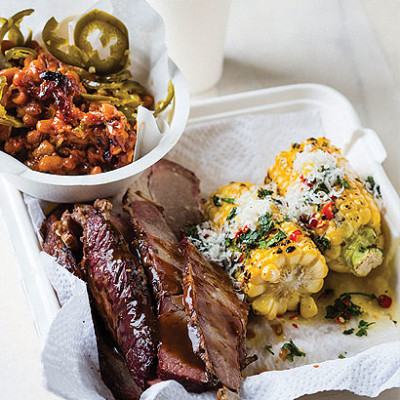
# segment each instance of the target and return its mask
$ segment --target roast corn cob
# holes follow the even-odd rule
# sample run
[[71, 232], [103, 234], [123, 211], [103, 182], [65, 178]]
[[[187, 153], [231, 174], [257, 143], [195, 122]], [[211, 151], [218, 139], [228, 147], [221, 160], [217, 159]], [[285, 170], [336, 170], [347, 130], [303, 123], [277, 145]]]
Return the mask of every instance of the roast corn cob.
[[276, 204], [270, 191], [248, 183], [233, 183], [220, 188], [213, 194], [205, 205], [206, 217], [218, 232], [224, 232], [227, 238], [226, 245], [234, 254], [238, 265], [233, 276], [242, 284], [242, 289], [247, 295], [255, 313], [264, 315], [269, 319], [274, 319], [277, 314], [283, 314], [288, 310], [297, 310], [300, 303], [300, 312], [303, 317], [308, 318], [313, 317], [317, 312], [317, 307], [311, 295], [321, 289], [328, 271], [325, 260], [316, 246], [305, 231], [298, 224], [286, 220]]
[[291, 150], [282, 152], [276, 157], [276, 163], [268, 171], [266, 182], [272, 181], [276, 183], [278, 193], [286, 197], [288, 209], [288, 215], [302, 223], [307, 228], [325, 256], [330, 269], [340, 272], [351, 272], [357, 276], [365, 276], [374, 268], [380, 265], [383, 260], [383, 249], [384, 241], [381, 229], [381, 217], [379, 208], [370, 192], [366, 189], [365, 185], [352, 171], [347, 160], [341, 155], [340, 150], [336, 148], [325, 138], [307, 139], [303, 144], [293, 144]]

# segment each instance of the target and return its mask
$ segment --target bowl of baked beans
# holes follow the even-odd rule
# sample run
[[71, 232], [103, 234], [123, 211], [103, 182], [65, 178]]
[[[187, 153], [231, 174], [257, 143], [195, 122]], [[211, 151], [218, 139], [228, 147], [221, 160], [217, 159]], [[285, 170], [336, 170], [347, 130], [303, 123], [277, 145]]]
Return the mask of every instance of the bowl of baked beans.
[[[123, 189], [141, 172], [162, 158], [177, 142], [185, 127], [189, 111], [189, 97], [183, 77], [174, 63], [168, 59], [169, 80], [167, 98], [156, 102], [151, 90], [134, 80], [128, 68], [128, 36], [126, 27], [121, 21], [103, 11], [95, 10], [81, 17], [75, 27], [75, 42], [73, 51], [65, 52], [58, 46], [57, 21], [50, 19], [43, 30], [43, 45], [29, 38], [21, 40], [22, 34], [14, 34], [19, 27], [18, 19], [30, 14], [34, 10], [25, 10], [9, 18], [9, 35], [1, 41], [0, 66], [0, 170], [19, 190], [41, 199], [59, 202], [87, 201], [100, 197], [108, 197]], [[93, 25], [114, 37], [115, 45], [108, 59], [102, 59], [86, 46], [87, 24]], [[154, 141], [153, 149], [145, 144]], [[159, 125], [164, 125], [163, 133], [159, 132]], [[110, 22], [113, 30], [107, 30]]]

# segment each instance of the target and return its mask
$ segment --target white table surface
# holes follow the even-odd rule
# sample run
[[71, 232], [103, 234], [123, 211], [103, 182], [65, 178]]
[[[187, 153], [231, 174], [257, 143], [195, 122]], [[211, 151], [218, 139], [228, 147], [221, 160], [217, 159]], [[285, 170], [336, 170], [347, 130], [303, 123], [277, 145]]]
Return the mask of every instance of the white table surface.
[[[395, 188], [400, 192], [400, 30], [400, 1], [396, 0], [291, 0], [233, 0], [227, 37], [226, 54], [223, 77], [217, 87], [195, 98], [204, 98], [293, 83], [315, 82], [332, 86], [348, 97], [355, 107], [364, 126], [375, 130], [381, 138], [389, 154], [384, 166]], [[20, 282], [11, 246], [6, 236], [4, 224], [0, 219], [0, 246], [2, 278], [0, 284], [0, 400], [54, 400], [59, 398], [42, 388], [40, 365], [40, 347]], [[348, 392], [326, 392], [301, 398], [306, 400], [329, 399], [363, 399]], [[400, 400], [400, 389], [386, 391], [379, 396], [380, 400]], [[6, 2], [0, 2], [4, 10]]]

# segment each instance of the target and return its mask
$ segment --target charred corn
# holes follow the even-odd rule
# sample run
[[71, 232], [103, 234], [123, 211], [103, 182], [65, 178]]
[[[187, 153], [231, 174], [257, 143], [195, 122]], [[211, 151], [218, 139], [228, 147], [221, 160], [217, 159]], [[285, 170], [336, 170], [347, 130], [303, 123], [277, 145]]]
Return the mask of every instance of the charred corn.
[[312, 235], [316, 243], [325, 256], [330, 269], [340, 272], [350, 272], [358, 276], [365, 276], [373, 269], [382, 263], [384, 241], [381, 229], [381, 217], [379, 208], [373, 197], [364, 184], [351, 169], [347, 160], [341, 155], [340, 150], [336, 148], [325, 138], [307, 139], [303, 144], [293, 144], [291, 150], [282, 152], [276, 157], [276, 162], [268, 171], [266, 182], [275, 182], [279, 194], [285, 197], [287, 215], [292, 219], [300, 222]]
[[247, 183], [233, 183], [222, 187], [212, 194], [205, 205], [206, 217], [217, 231], [225, 234], [226, 245], [234, 255], [236, 265], [234, 276], [241, 285], [243, 292], [247, 295], [255, 313], [264, 315], [269, 319], [274, 319], [277, 314], [283, 314], [288, 310], [297, 310], [300, 304], [301, 315], [307, 318], [313, 317], [317, 312], [317, 307], [311, 295], [322, 288], [328, 269], [324, 258], [305, 230], [295, 223], [285, 219], [279, 208], [280, 200], [274, 197], [272, 190]]

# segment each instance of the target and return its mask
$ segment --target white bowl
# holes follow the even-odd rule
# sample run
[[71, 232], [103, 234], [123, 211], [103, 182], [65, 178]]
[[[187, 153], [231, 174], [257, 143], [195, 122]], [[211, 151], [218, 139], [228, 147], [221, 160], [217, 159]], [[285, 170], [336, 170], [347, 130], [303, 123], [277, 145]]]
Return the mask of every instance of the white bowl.
[[50, 174], [34, 171], [4, 152], [0, 151], [0, 172], [21, 191], [40, 199], [62, 203], [91, 201], [97, 198], [108, 197], [118, 193], [130, 184], [138, 174], [154, 164], [169, 152], [177, 142], [182, 134], [188, 118], [189, 110], [189, 96], [185, 81], [181, 73], [173, 61], [169, 59], [169, 73], [175, 89], [175, 105], [171, 112], [172, 116], [168, 132], [164, 134], [158, 145], [147, 154], [130, 164], [115, 170], [94, 175], [67, 176]]

